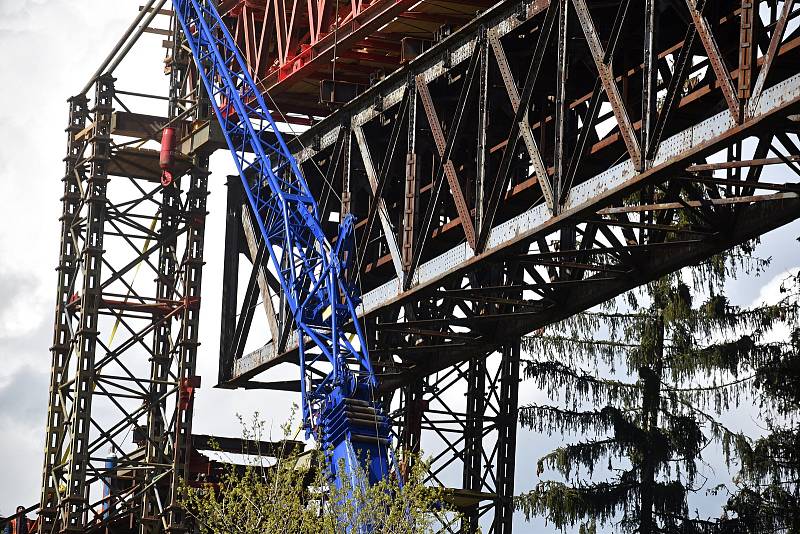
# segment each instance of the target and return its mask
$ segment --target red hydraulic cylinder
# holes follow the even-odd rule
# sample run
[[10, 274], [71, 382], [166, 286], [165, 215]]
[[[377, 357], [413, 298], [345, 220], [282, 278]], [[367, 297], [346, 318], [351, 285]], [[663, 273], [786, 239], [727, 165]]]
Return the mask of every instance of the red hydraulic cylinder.
[[169, 186], [173, 180], [173, 176], [175, 153], [175, 128], [169, 127], [165, 127], [162, 132], [161, 146], [159, 163], [162, 173], [161, 178], [161, 182], [164, 187]]

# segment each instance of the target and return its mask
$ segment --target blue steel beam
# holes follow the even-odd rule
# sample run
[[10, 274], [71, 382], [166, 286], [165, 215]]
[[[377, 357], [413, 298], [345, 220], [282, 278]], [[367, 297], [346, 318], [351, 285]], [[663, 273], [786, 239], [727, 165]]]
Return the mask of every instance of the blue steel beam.
[[359, 468], [364, 468], [367, 482], [373, 483], [387, 475], [389, 470], [389, 422], [374, 397], [377, 381], [370, 363], [366, 340], [357, 317], [356, 309], [361, 301], [359, 289], [349, 275], [354, 272], [354, 219], [349, 214], [342, 222], [334, 245], [328, 241], [322, 229], [316, 203], [294, 157], [289, 150], [229, 31], [210, 0], [173, 0], [176, 13], [242, 181], [246, 195], [266, 247], [271, 267], [277, 276], [294, 318], [299, 342], [303, 423], [309, 436], [313, 433], [327, 452], [331, 473], [340, 488], [347, 479], [351, 488], [362, 483]]

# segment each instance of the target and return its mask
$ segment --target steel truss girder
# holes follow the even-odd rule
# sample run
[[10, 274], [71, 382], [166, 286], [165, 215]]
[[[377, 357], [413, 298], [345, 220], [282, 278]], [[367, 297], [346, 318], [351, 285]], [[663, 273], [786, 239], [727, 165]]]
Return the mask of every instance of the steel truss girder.
[[[526, 113], [531, 142], [508, 159], [509, 129], [514, 133], [521, 104], [514, 105], [525, 80], [513, 80], [520, 72], [531, 71], [531, 56], [525, 54], [540, 40], [537, 32], [562, 4], [541, 2], [517, 6], [501, 4], [302, 135], [296, 153], [315, 196], [347, 199], [347, 210], [361, 219], [356, 230], [365, 257], [360, 272], [365, 301], [358, 311], [375, 329], [382, 314], [441, 295], [442, 286], [527, 248], [540, 254], [552, 245], [558, 227], [579, 228], [642, 193], [642, 216], [616, 212], [599, 227], [601, 237], [618, 248], [639, 247], [629, 238], [634, 228], [644, 239], [704, 235], [710, 251], [728, 229], [710, 226], [709, 210], [748, 210], [753, 203], [792, 199], [750, 193], [738, 187], [712, 192], [707, 177], [693, 170], [710, 156], [749, 137], [773, 131], [795, 136], [790, 116], [800, 101], [800, 75], [793, 69], [800, 44], [795, 34], [760, 40], [775, 50], [770, 85], [754, 104], [751, 100], [738, 123], [705, 62], [683, 66], [681, 58], [704, 53], [691, 38], [697, 27], [653, 28], [654, 35], [644, 41], [641, 36], [645, 4], [610, 10], [588, 7], [579, 2], [563, 2], [570, 14], [565, 29], [544, 40], [544, 56], [555, 58], [560, 40], [583, 34], [586, 28], [609, 28], [614, 39], [602, 50], [570, 50], [561, 140], [554, 134], [554, 110], [546, 95], [552, 94], [555, 73], [553, 61], [542, 64]], [[597, 113], [605, 93], [597, 75], [597, 64], [612, 65], [615, 86], [634, 87], [647, 74], [653, 93], [667, 91], [662, 101], [646, 105], [630, 90], [621, 91], [619, 102], [635, 131], [630, 137], [642, 138], [643, 170], [624, 157], [628, 152], [615, 113]], [[224, 384], [232, 388], [277, 363], [294, 361], [292, 337], [282, 346], [272, 343], [253, 353], [227, 362], [229, 379]], [[530, 269], [527, 290], [549, 299], [563, 287], [606, 282], [588, 275], [576, 280], [558, 273], [575, 274], [583, 262], [571, 258], [572, 266], [539, 271]], [[472, 329], [473, 348], [488, 349], [496, 344], [484, 326], [492, 319], [476, 317], [463, 297], [458, 307], [465, 316], [436, 318], [437, 330], [447, 324]], [[676, 211], [664, 224], [656, 222], [654, 202], [644, 200], [669, 189], [682, 209], [707, 226], [678, 227]], [[530, 298], [508, 298], [500, 288], [470, 288], [469, 301], [504, 303], [527, 313], [546, 304]], [[386, 161], [376, 189], [360, 159], [335, 156], [340, 147], [356, 145], [353, 131], [361, 131], [362, 143], [374, 161]], [[437, 343], [415, 338], [412, 347], [374, 346], [381, 353], [431, 354], [464, 336], [447, 327]], [[456, 173], [469, 216], [446, 195], [436, 197], [438, 169], [452, 166]], [[727, 34], [739, 4], [730, 1], [714, 12], [724, 14], [717, 21], [704, 14], [713, 41]], [[629, 272], [641, 253], [620, 250], [590, 273]], [[429, 114], [417, 109], [429, 96], [444, 133], [455, 134], [447, 155], [429, 129]], [[489, 183], [505, 160], [515, 161], [514, 174], [493, 206]], [[464, 218], [487, 235], [485, 248], [477, 253], [470, 245]], [[756, 28], [776, 27], [772, 34], [778, 36], [782, 18], [797, 17], [798, 10], [787, 9], [774, 21], [762, 21]], [[758, 181], [764, 155], [753, 155], [747, 181]], [[646, 66], [629, 51], [652, 46], [651, 60]], [[544, 199], [551, 182], [558, 201], [552, 213]], [[384, 212], [389, 224], [367, 225], [365, 218]], [[398, 276], [394, 242], [402, 246], [403, 277]], [[790, 184], [771, 184], [767, 189], [795, 194]], [[649, 110], [649, 132], [641, 135], [642, 111]], [[343, 212], [329, 203], [327, 219], [336, 220]], [[489, 120], [479, 120], [481, 106], [488, 106]], [[555, 165], [556, 155], [562, 152], [569, 164]], [[406, 137], [407, 155], [401, 157], [402, 143], [393, 139]], [[487, 155], [472, 159], [480, 142]], [[716, 46], [727, 54], [731, 42]], [[664, 71], [668, 58], [676, 69]], [[678, 15], [693, 21], [688, 10]], [[589, 61], [576, 61], [580, 51]], [[752, 66], [762, 72], [762, 60]], [[697, 79], [690, 86], [680, 80]], [[706, 69], [706, 80], [696, 77]]]

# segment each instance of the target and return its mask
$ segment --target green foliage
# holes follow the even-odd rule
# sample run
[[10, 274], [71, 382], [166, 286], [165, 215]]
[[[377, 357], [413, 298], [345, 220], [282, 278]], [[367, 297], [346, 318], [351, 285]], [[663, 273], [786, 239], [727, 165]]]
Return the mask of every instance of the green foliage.
[[[776, 322], [796, 315], [796, 310], [784, 305], [744, 311], [732, 305], [719, 291], [725, 278], [749, 263], [743, 256], [733, 260], [715, 259], [694, 275], [691, 288], [676, 275], [653, 282], [643, 290], [624, 297], [628, 311], [620, 312], [612, 306], [578, 315], [524, 340], [523, 347], [535, 357], [525, 363], [524, 374], [559, 405], [531, 405], [520, 408], [520, 424], [540, 432], [581, 435], [583, 440], [563, 445], [538, 460], [537, 473], [553, 470], [565, 481], [543, 480], [533, 490], [518, 497], [516, 505], [527, 516], [543, 516], [557, 528], [577, 527], [584, 531], [614, 522], [616, 532], [714, 532], [719, 523], [688, 516], [688, 494], [697, 490], [698, 464], [708, 443], [718, 441], [731, 459], [746, 449], [747, 439], [721, 426], [714, 414], [737, 403], [740, 395], [753, 393], [756, 382], [755, 364], [773, 360], [776, 347], [760, 339]], [[697, 290], [710, 290], [710, 296], [699, 303], [695, 297]], [[590, 482], [601, 467], [605, 481]], [[732, 340], [729, 335], [744, 331], [748, 333]], [[763, 372], [764, 383], [771, 379]]]
[[800, 532], [800, 498], [795, 490], [776, 484], [771, 484], [764, 487], [751, 486], [744, 483], [729, 499], [726, 506], [726, 510], [735, 514], [735, 518], [724, 517], [720, 524], [719, 534], [744, 534], [789, 533]]
[[[558, 479], [543, 479], [533, 490], [516, 498], [516, 505], [527, 517], [540, 516], [557, 528], [577, 527], [582, 534], [610, 524], [615, 532], [749, 534], [800, 532], [800, 312], [800, 274], [783, 284], [784, 297], [777, 303], [745, 309], [732, 305], [722, 292], [724, 281], [740, 272], [759, 273], [766, 263], [751, 257], [749, 244], [729, 254], [717, 257], [683, 274], [673, 274], [593, 311], [573, 316], [522, 341], [524, 350], [534, 356], [524, 364], [524, 375], [549, 396], [554, 405], [534, 404], [520, 408], [521, 425], [548, 434], [579, 436], [538, 460], [537, 476], [552, 470]], [[688, 495], [701, 489], [705, 480], [697, 473], [704, 449], [715, 442], [724, 453], [729, 469], [738, 469], [723, 517], [704, 520], [689, 514]], [[730, 430], [718, 421], [719, 414], [754, 402], [767, 426], [767, 434], [757, 440]], [[785, 340], [774, 340], [776, 328], [788, 325], [791, 332]], [[702, 292], [709, 296], [701, 300], [695, 296]], [[725, 485], [715, 491], [731, 491]]]
[[[183, 502], [202, 533], [211, 534], [260, 534], [267, 532], [302, 534], [340, 534], [353, 525], [371, 525], [377, 534], [413, 534], [434, 532], [435, 510], [440, 517], [445, 515], [443, 490], [425, 486], [423, 482], [427, 471], [426, 464], [407, 454], [400, 465], [407, 466], [402, 484], [395, 475], [372, 486], [363, 483], [366, 474], [359, 473], [354, 488], [346, 480], [343, 488], [336, 488], [331, 482], [322, 452], [318, 450], [299, 452], [288, 449], [276, 461], [259, 455], [249, 457], [245, 465], [227, 465], [219, 480], [183, 489]], [[263, 430], [263, 423], [257, 421], [243, 431], [245, 439], [258, 440]], [[288, 440], [291, 434], [291, 422], [283, 427], [284, 440]]]
[[797, 323], [797, 305], [800, 288], [799, 274], [785, 282], [781, 289], [785, 296], [777, 305], [769, 307], [770, 319], [787, 321], [792, 327], [788, 341], [770, 343], [760, 355], [747, 363], [753, 371], [754, 383], [762, 411], [775, 417], [768, 420], [769, 433], [753, 442], [745, 441], [738, 446], [741, 468], [737, 478], [737, 487], [726, 503], [726, 515], [721, 522], [721, 532], [728, 534], [756, 534], [778, 532], [800, 532], [800, 424], [797, 419], [800, 414], [800, 327]]
[[536, 516], [544, 516], [557, 527], [582, 525], [586, 526], [585, 519], [590, 518], [602, 524], [613, 518], [619, 508], [625, 508], [627, 501], [627, 488], [618, 484], [611, 484], [604, 482], [588, 485], [577, 484], [572, 485], [551, 481], [543, 481], [538, 484], [534, 491], [518, 498], [516, 502], [517, 508], [524, 513], [526, 519]]

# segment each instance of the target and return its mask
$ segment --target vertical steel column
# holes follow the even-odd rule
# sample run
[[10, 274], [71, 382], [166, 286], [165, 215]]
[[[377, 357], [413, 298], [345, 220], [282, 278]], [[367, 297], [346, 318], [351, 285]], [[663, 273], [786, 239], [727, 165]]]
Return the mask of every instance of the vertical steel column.
[[741, 101], [745, 101], [750, 97], [753, 63], [756, 59], [755, 52], [753, 45], [754, 25], [757, 18], [754, 8], [754, 0], [741, 0], [740, 21], [739, 66], [738, 85], [738, 97]]
[[[238, 175], [228, 176], [227, 187], [226, 224], [224, 253], [223, 260], [223, 281], [237, 280], [239, 267], [239, 247], [242, 225], [242, 217], [243, 195], [241, 181]], [[236, 329], [238, 288], [236, 283], [224, 283], [222, 290], [221, 315], [220, 354], [218, 374], [220, 384], [231, 377], [234, 362], [232, 348]], [[279, 340], [275, 339], [276, 345]]]
[[405, 177], [402, 241], [402, 250], [401, 255], [404, 273], [408, 273], [411, 267], [415, 242], [415, 230], [418, 225], [418, 216], [417, 212], [419, 189], [417, 177], [416, 152], [416, 126], [417, 98], [415, 86], [409, 81], [406, 89], [409, 93], [408, 114], [408, 132]]
[[423, 396], [423, 391], [424, 379], [419, 378], [403, 388], [402, 406], [403, 410], [403, 426], [401, 436], [401, 448], [413, 454], [418, 454], [420, 450], [421, 426], [425, 403]]
[[[483, 458], [484, 454], [483, 445], [484, 423], [486, 408], [486, 356], [480, 356], [470, 360], [466, 375], [467, 383], [463, 462], [463, 488], [474, 491], [480, 491], [484, 487], [483, 472]], [[461, 529], [463, 533], [476, 533], [479, 525], [479, 513], [477, 507], [464, 512]]]
[[568, 33], [568, 14], [569, 4], [568, 0], [559, 0], [559, 10], [557, 24], [558, 29], [557, 40], [557, 63], [554, 123], [555, 130], [554, 149], [554, 162], [555, 196], [554, 215], [560, 213], [561, 200], [564, 192], [567, 167], [568, 163], [565, 159], [566, 110], [566, 88], [568, 73], [567, 41]]
[[[150, 360], [150, 376], [147, 427], [146, 458], [149, 465], [163, 465], [169, 462], [168, 454], [169, 448], [165, 417], [167, 412], [167, 399], [169, 374], [172, 361], [172, 321], [167, 321], [155, 314], [153, 320], [154, 329]], [[176, 294], [177, 250], [177, 239], [173, 236], [178, 226], [180, 214], [180, 192], [173, 183], [162, 190], [158, 233], [165, 238], [159, 250], [156, 290], [157, 299], [162, 302], [173, 301]], [[144, 480], [146, 490], [142, 498], [142, 533], [147, 534], [155, 534], [161, 532], [160, 507], [160, 485], [156, 483], [161, 472], [149, 470]]]
[[[176, 412], [173, 467], [168, 509], [167, 533], [181, 533], [186, 531], [185, 512], [179, 502], [179, 490], [186, 481], [191, 451], [191, 438], [193, 403], [193, 390], [200, 385], [196, 372], [199, 331], [199, 320], [204, 242], [205, 222], [207, 210], [209, 154], [201, 153], [193, 156], [193, 167], [188, 177], [190, 181], [186, 199], [186, 214], [188, 218], [187, 244], [184, 259], [182, 284], [184, 305], [177, 342], [179, 360], [177, 369], [180, 390]], [[200, 119], [206, 119], [204, 97], [199, 97]]]
[[350, 213], [351, 195], [351, 176], [352, 136], [352, 131], [348, 124], [343, 124], [341, 127], [345, 129], [342, 153], [342, 189], [340, 221], [344, 219], [346, 215]]
[[[189, 174], [181, 179], [189, 181], [184, 210], [187, 231], [186, 246], [182, 262], [182, 282], [183, 312], [180, 318], [180, 326], [175, 344], [177, 348], [177, 375], [179, 390], [175, 412], [175, 418], [171, 484], [166, 508], [167, 524], [166, 533], [181, 534], [187, 531], [185, 511], [180, 503], [180, 488], [186, 483], [191, 453], [191, 442], [194, 390], [200, 386], [200, 377], [196, 375], [196, 370], [199, 341], [199, 316], [200, 312], [205, 226], [207, 206], [210, 152], [195, 152], [192, 156], [192, 167]], [[204, 121], [211, 117], [211, 110], [206, 93], [198, 88], [196, 98], [195, 120]]]
[[[147, 424], [146, 458], [149, 465], [164, 465], [169, 463], [169, 447], [166, 424], [168, 383], [172, 360], [172, 321], [166, 321], [158, 316], [153, 316], [153, 330], [149, 392], [150, 396]], [[162, 242], [158, 253], [156, 297], [160, 302], [175, 301], [178, 290], [176, 277], [178, 273], [178, 248], [176, 233], [182, 218], [180, 191], [178, 183], [174, 182], [162, 186], [158, 230]], [[179, 100], [189, 63], [181, 49], [182, 39], [178, 28], [173, 26], [171, 61], [169, 67], [169, 92], [168, 119], [173, 120], [180, 114]], [[142, 534], [157, 534], [163, 530], [159, 510], [163, 501], [160, 484], [156, 483], [160, 473], [155, 470], [149, 470], [144, 481], [146, 489], [142, 498]]]
[[[569, 110], [567, 99], [567, 84], [569, 64], [568, 48], [569, 22], [569, 0], [561, 0], [558, 15], [557, 67], [555, 103], [555, 117], [554, 166], [556, 182], [556, 189], [554, 209], [554, 215], [560, 213], [562, 203], [569, 185], [567, 181], [568, 162], [566, 155], [567, 122]], [[562, 250], [570, 250], [574, 247], [575, 237], [574, 227], [565, 227], [561, 232], [560, 246]], [[565, 279], [569, 277], [568, 269], [560, 268], [560, 279]]]
[[653, 127], [656, 121], [657, 107], [656, 103], [657, 87], [657, 63], [658, 59], [655, 47], [656, 18], [655, 13], [655, 0], [644, 0], [643, 84], [642, 89], [642, 125], [640, 135], [643, 168], [648, 167], [649, 143]]
[[494, 534], [511, 534], [513, 526], [513, 506], [515, 471], [515, 463], [518, 405], [520, 354], [520, 342], [516, 341], [503, 347], [501, 364], [499, 412], [496, 425], [498, 433], [497, 450], [497, 464], [496, 473], [498, 498], [495, 505]]
[[95, 353], [97, 344], [99, 311], [102, 298], [101, 274], [108, 177], [107, 168], [110, 160], [112, 107], [114, 92], [114, 79], [109, 75], [103, 75], [96, 80], [95, 87], [94, 122], [89, 142], [93, 150], [89, 159], [90, 173], [85, 188], [83, 202], [88, 207], [85, 225], [85, 239], [83, 248], [80, 252], [80, 265], [83, 272], [83, 284], [76, 304], [80, 306], [80, 319], [78, 329], [75, 334], [77, 368], [73, 385], [73, 407], [70, 419], [64, 423], [69, 426], [70, 436], [66, 496], [62, 503], [62, 532], [81, 531], [86, 521], [89, 486], [86, 480], [91, 455], [88, 451], [95, 366]]
[[476, 166], [475, 222], [479, 235], [483, 226], [483, 218], [485, 183], [487, 172], [487, 149], [488, 107], [488, 81], [489, 59], [489, 44], [486, 35], [486, 28], [481, 28], [481, 36], [475, 45], [480, 47], [478, 73], [477, 129], [478, 135], [477, 145]]
[[71, 235], [80, 209], [81, 193], [78, 165], [85, 146], [83, 142], [76, 140], [76, 134], [85, 128], [88, 112], [88, 99], [82, 95], [69, 98], [69, 120], [67, 128], [67, 154], [65, 158], [65, 174], [62, 180], [64, 187], [62, 203], [59, 264], [57, 268], [58, 284], [53, 338], [48, 410], [46, 429], [45, 454], [42, 478], [42, 492], [40, 504], [40, 532], [49, 532], [53, 530], [58, 512], [58, 485], [64, 474], [63, 467], [56, 467], [64, 461], [60, 456], [60, 444], [64, 438], [66, 413], [62, 395], [68, 375], [67, 370], [71, 353], [72, 335], [68, 310], [76, 277], [78, 251]]

